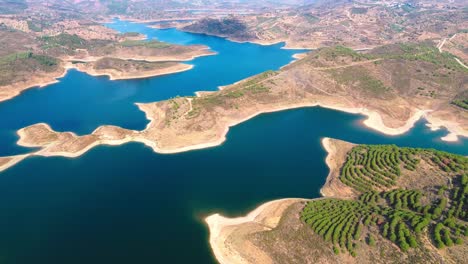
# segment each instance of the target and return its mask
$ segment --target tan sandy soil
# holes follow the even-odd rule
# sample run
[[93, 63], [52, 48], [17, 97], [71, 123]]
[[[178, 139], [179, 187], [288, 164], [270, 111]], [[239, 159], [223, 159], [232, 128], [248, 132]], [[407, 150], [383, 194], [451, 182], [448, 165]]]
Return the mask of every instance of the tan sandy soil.
[[179, 63], [162, 68], [150, 70], [138, 71], [122, 71], [115, 69], [96, 69], [92, 63], [81, 64], [76, 64], [76, 69], [83, 72], [93, 76], [109, 76], [110, 80], [114, 80], [135, 79], [152, 77], [170, 74], [186, 71], [192, 69], [194, 65]]
[[294, 54], [293, 57], [294, 58], [298, 60], [305, 58], [307, 55], [306, 53], [297, 53], [299, 54]]
[[97, 129], [90, 135], [78, 136], [71, 132], [58, 133], [52, 130], [48, 124], [41, 123], [22, 129], [18, 131], [19, 139], [18, 144], [27, 147], [43, 147], [43, 149], [29, 155], [52, 156], [77, 157], [80, 156], [95, 146], [102, 144], [107, 145], [118, 145], [126, 143], [132, 140], [135, 133], [132, 131], [112, 126], [104, 126]]
[[[233, 218], [227, 218], [217, 214], [211, 215], [205, 219], [209, 227], [210, 233], [210, 244], [214, 254], [219, 263], [223, 264], [240, 263], [238, 264], [253, 263], [274, 263], [268, 254], [253, 244], [248, 236], [262, 231], [274, 229], [278, 224], [286, 209], [292, 205], [305, 200], [303, 199], [283, 199], [264, 203], [245, 217]], [[328, 138], [324, 138], [321, 143], [328, 153], [326, 162], [330, 170], [326, 183], [321, 190], [321, 194], [325, 197], [337, 197], [348, 198], [354, 196], [353, 191], [338, 180], [339, 173], [339, 169], [345, 161], [346, 154], [356, 145], [342, 141]]]
[[334, 139], [326, 138], [322, 138], [322, 145], [328, 154], [326, 158], [326, 163], [330, 170], [325, 183], [319, 192], [325, 197], [329, 197], [352, 198], [356, 196], [356, 195], [350, 187], [342, 183], [339, 179], [341, 166], [345, 163], [348, 153], [355, 145], [350, 143]]
[[[100, 127], [97, 131], [111, 132], [117, 130], [130, 135], [123, 140], [108, 140], [103, 133], [97, 134], [96, 131], [87, 136], [77, 137], [81, 140], [72, 140], [68, 137], [57, 137], [50, 145], [35, 141], [37, 134], [57, 133], [44, 128], [38, 132], [34, 131], [35, 125], [20, 130], [20, 145], [26, 142], [41, 148], [38, 155], [51, 156], [77, 156], [99, 144], [121, 144], [131, 141], [141, 142], [159, 153], [173, 153], [216, 146], [223, 143], [230, 127], [261, 114], [302, 107], [320, 106], [347, 112], [364, 114], [368, 117], [362, 123], [371, 128], [390, 135], [396, 135], [408, 131], [423, 115], [436, 126], [443, 126], [449, 129], [452, 134], [443, 139], [454, 140], [456, 135], [468, 135], [466, 112], [446, 104], [442, 101], [436, 99], [432, 105], [426, 98], [407, 100], [399, 97], [377, 98], [367, 99], [361, 95], [349, 95], [347, 91], [324, 77], [324, 70], [315, 70], [309, 67], [305, 68], [288, 66], [280, 72], [259, 81], [256, 85], [268, 92], [254, 93], [250, 92], [244, 87], [264, 75], [256, 76], [226, 87], [217, 92], [201, 93], [195, 98], [178, 98], [165, 101], [137, 105], [151, 121], [144, 131], [130, 131], [110, 126]], [[437, 111], [422, 110], [437, 107]], [[375, 68], [371, 61], [368, 67]], [[355, 88], [348, 91], [354, 93]], [[418, 105], [423, 109], [418, 109]]]
[[96, 61], [104, 57], [108, 57], [125, 60], [138, 60], [152, 62], [177, 61], [189, 61], [202, 56], [216, 55], [215, 52], [210, 51], [208, 47], [200, 45], [195, 45], [191, 46], [179, 46], [172, 50], [171, 48], [163, 49], [150, 49], [142, 47], [127, 48], [121, 47], [117, 48], [110, 53], [104, 56], [98, 51], [89, 52], [88, 50], [80, 50], [74, 55], [65, 57], [64, 60], [69, 61], [80, 61], [89, 62]]
[[285, 209], [303, 199], [283, 199], [266, 203], [260, 206], [246, 216], [235, 218], [227, 218], [217, 214], [205, 218], [210, 230], [210, 243], [214, 254], [220, 263], [240, 264], [251, 263], [260, 263], [264, 264], [273, 263], [270, 257], [264, 252], [258, 248], [250, 241], [246, 239], [249, 235], [260, 231], [271, 230], [277, 226]]

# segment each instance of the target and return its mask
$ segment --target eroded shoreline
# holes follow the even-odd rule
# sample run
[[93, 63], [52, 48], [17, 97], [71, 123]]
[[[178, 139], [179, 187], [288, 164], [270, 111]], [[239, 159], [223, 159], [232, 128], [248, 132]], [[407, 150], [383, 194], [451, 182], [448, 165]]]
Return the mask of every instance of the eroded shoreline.
[[[349, 87], [337, 86], [333, 79], [328, 76], [326, 71], [351, 67], [370, 67], [376, 60], [364, 60], [325, 67], [310, 67], [307, 63], [314, 60], [318, 55], [308, 55], [299, 61], [290, 64], [278, 72], [268, 71], [220, 88], [217, 92], [197, 92], [195, 97], [179, 97], [163, 101], [141, 104], [136, 104], [150, 122], [144, 130], [137, 131], [104, 124], [88, 135], [78, 136], [70, 132], [55, 132], [46, 124], [35, 124], [18, 130], [19, 145], [40, 148], [29, 155], [78, 157], [97, 145], [119, 145], [131, 142], [140, 142], [152, 148], [154, 152], [168, 154], [218, 146], [225, 141], [229, 128], [261, 114], [306, 107], [321, 107], [354, 114], [360, 114], [366, 117], [362, 124], [369, 128], [390, 136], [400, 135], [408, 132], [420, 118], [426, 118], [432, 130], [444, 127], [451, 133], [441, 138], [446, 141], [457, 141], [459, 136], [468, 137], [468, 131], [465, 127], [465, 113], [456, 109], [438, 108], [446, 101], [436, 101], [429, 104], [425, 100], [390, 96], [391, 100], [378, 98], [364, 99], [357, 97]], [[69, 63], [66, 68], [79, 67]], [[326, 89], [331, 86], [335, 86], [336, 91]], [[393, 106], [399, 104], [398, 108]]]
[[[52, 130], [48, 124], [42, 123], [29, 126], [19, 130], [17, 133], [20, 138], [16, 144], [26, 147], [39, 147], [39, 150], [22, 156], [18, 162], [30, 156], [43, 156], [47, 157], [56, 156], [60, 156], [74, 158], [81, 156], [94, 147], [101, 145], [111, 145], [115, 146], [125, 144], [131, 142], [139, 142], [153, 149], [154, 152], [162, 154], [171, 154], [213, 147], [221, 145], [226, 139], [229, 128], [253, 118], [261, 114], [308, 107], [321, 107], [354, 114], [361, 114], [368, 117], [363, 121], [363, 125], [386, 135], [399, 135], [408, 132], [414, 125], [418, 121], [423, 118], [428, 111], [418, 111], [402, 126], [398, 128], [390, 128], [384, 125], [379, 114], [363, 108], [347, 108], [318, 104], [320, 103], [307, 103], [297, 104], [279, 107], [272, 107], [257, 111], [239, 119], [225, 120], [223, 126], [214, 134], [210, 134], [211, 138], [195, 137], [192, 142], [188, 139], [184, 139], [180, 142], [166, 146], [160, 146], [158, 143], [165, 140], [168, 135], [161, 133], [158, 128], [158, 123], [163, 121], [164, 113], [158, 107], [157, 103], [149, 103], [147, 104], [137, 104], [140, 110], [144, 112], [147, 118], [150, 122], [144, 130], [140, 131], [130, 130], [114, 126], [107, 125], [99, 127], [89, 135], [79, 136], [71, 132], [57, 132]], [[16, 162], [0, 167], [0, 172], [18, 163]], [[18, 156], [10, 156], [8, 157], [0, 157], [0, 159], [17, 159]], [[178, 100], [187, 100], [182, 98]], [[191, 104], [190, 100], [186, 101]], [[203, 141], [200, 143], [195, 141]], [[468, 135], [461, 135], [467, 137]]]
[[41, 73], [39, 76], [33, 75], [29, 80], [3, 86], [0, 86], [0, 103], [12, 99], [17, 96], [21, 95], [23, 91], [37, 87], [42, 88], [46, 86], [60, 82], [61, 78], [65, 77], [69, 69], [75, 69], [79, 71], [84, 72], [92, 76], [109, 76], [110, 80], [122, 80], [148, 78], [177, 73], [190, 70], [195, 66], [189, 64], [181, 63], [179, 62], [190, 61], [199, 57], [217, 55], [207, 47], [195, 51], [199, 53], [190, 54], [181, 57], [171, 56], [149, 56], [144, 57], [140, 56], [119, 56], [118, 59], [127, 60], [139, 60], [149, 62], [174, 62], [178, 63], [177, 65], [165, 68], [148, 71], [144, 71], [128, 73], [123, 71], [119, 71], [114, 69], [106, 69], [98, 70], [82, 66], [73, 62], [79, 61], [80, 62], [91, 63], [106, 58], [105, 56], [91, 57], [74, 57], [62, 58], [62, 61], [56, 71], [48, 73]]
[[[326, 163], [329, 168], [329, 172], [324, 185], [321, 190], [322, 197], [313, 199], [288, 198], [270, 201], [260, 205], [244, 217], [228, 218], [215, 213], [204, 219], [208, 226], [210, 235], [210, 245], [214, 255], [219, 263], [224, 264], [242, 264], [253, 263], [260, 260], [265, 263], [272, 263], [268, 255], [259, 248], [248, 242], [247, 235], [254, 233], [274, 229], [278, 224], [285, 210], [290, 206], [298, 202], [315, 200], [332, 197], [348, 197], [348, 189], [352, 192], [346, 185], [344, 191], [338, 191], [336, 187], [342, 188], [341, 182], [337, 181], [339, 173], [338, 169], [342, 163], [348, 150], [355, 145], [343, 141], [327, 138], [323, 138], [321, 142], [323, 147], [327, 151]], [[252, 258], [248, 260], [243, 256], [248, 254]], [[248, 248], [249, 253], [243, 252], [243, 248]], [[249, 243], [248, 247], [243, 244]]]
[[119, 80], [124, 80], [137, 79], [148, 78], [178, 73], [190, 70], [195, 66], [187, 64], [179, 63], [176, 65], [161, 69], [157, 69], [148, 71], [131, 73], [123, 72], [111, 69], [98, 70], [91, 68], [81, 67], [78, 65], [74, 68], [77, 70], [85, 73], [92, 76], [108, 76], [110, 81]]

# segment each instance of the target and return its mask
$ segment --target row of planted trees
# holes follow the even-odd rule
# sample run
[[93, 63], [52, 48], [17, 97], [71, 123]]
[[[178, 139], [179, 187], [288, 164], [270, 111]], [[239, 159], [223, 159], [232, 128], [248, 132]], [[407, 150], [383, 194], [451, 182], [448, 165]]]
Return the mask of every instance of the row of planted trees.
[[[468, 173], [468, 158], [439, 151], [409, 148], [399, 148], [395, 146], [364, 146], [354, 147], [350, 152], [341, 172], [340, 178], [343, 182], [356, 190], [361, 195], [355, 200], [326, 199], [308, 202], [301, 214], [301, 219], [326, 241], [331, 242], [335, 253], [348, 251], [352, 256], [356, 256], [356, 250], [363, 233], [367, 234], [367, 244], [372, 245], [376, 244], [376, 237], [380, 236], [398, 245], [403, 252], [420, 246], [423, 236], [429, 235], [432, 242], [439, 248], [463, 243], [468, 235], [468, 224], [466, 224], [468, 211]], [[440, 169], [450, 180], [448, 186], [444, 185], [437, 189], [412, 190], [404, 189], [394, 189], [398, 177], [409, 177], [410, 173], [404, 173], [405, 170], [416, 170], [421, 161]]]
[[[445, 213], [447, 204], [444, 204], [443, 200], [439, 200], [430, 205], [431, 210], [425, 214], [418, 211], [419, 201], [422, 195], [420, 191], [412, 190], [407, 191], [401, 190], [395, 190], [388, 192], [379, 193], [372, 191], [361, 195], [358, 201], [331, 199], [312, 201], [307, 204], [301, 214], [301, 219], [326, 241], [333, 243], [333, 250], [336, 254], [347, 250], [352, 256], [356, 255], [357, 242], [362, 238], [363, 228], [368, 235], [368, 244], [375, 244], [375, 240], [370, 230], [378, 230], [381, 236], [398, 245], [403, 252], [418, 247], [422, 236], [426, 234], [425, 230], [428, 230], [435, 245], [439, 248], [463, 243], [463, 237], [468, 235], [468, 227], [465, 223], [454, 217], [447, 217], [437, 213], [442, 206]], [[372, 225], [376, 228], [371, 229]]]
[[407, 148], [401, 148], [391, 145], [376, 146], [372, 145], [361, 145], [353, 148], [349, 154], [346, 162], [342, 168], [340, 178], [342, 182], [355, 189], [361, 192], [366, 192], [372, 190], [383, 190], [391, 187], [395, 185], [398, 178], [401, 174], [401, 166], [409, 170], [414, 170], [419, 163], [419, 159], [414, 156], [419, 152], [415, 149]]
[[364, 219], [370, 219], [375, 222], [377, 218], [373, 219], [372, 216], [377, 208], [366, 205], [358, 201], [354, 201], [330, 199], [309, 202], [301, 214], [301, 219], [311, 227], [318, 235], [322, 236], [325, 241], [333, 243], [333, 248], [335, 253], [339, 253], [341, 248], [342, 251], [347, 250], [351, 255], [356, 256], [356, 243], [361, 237]]

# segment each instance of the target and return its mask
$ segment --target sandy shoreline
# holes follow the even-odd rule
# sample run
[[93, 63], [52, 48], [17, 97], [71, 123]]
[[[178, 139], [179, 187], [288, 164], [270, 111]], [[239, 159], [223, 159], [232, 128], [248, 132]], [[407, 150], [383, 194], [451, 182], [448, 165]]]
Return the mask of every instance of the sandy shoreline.
[[184, 28], [177, 27], [178, 30], [189, 33], [195, 34], [199, 34], [208, 36], [212, 36], [222, 38], [232, 42], [243, 44], [246, 43], [254, 44], [262, 46], [268, 46], [280, 44], [284, 44], [284, 46], [280, 48], [283, 49], [292, 50], [297, 49], [316, 49], [320, 47], [314, 47], [296, 46], [290, 45], [287, 40], [264, 40], [260, 39], [250, 40], [241, 40], [235, 39], [225, 35], [219, 35], [200, 32], [195, 32], [182, 29]]
[[345, 185], [339, 180], [340, 170], [340, 165], [345, 163], [346, 155], [355, 145], [351, 143], [329, 138], [323, 138], [321, 141], [322, 146], [327, 153], [326, 157], [325, 162], [329, 169], [329, 174], [327, 175], [325, 183], [320, 190], [320, 194], [324, 197], [336, 197], [345, 198], [352, 197], [354, 193], [351, 188]]
[[[64, 78], [70, 69], [75, 69], [79, 71], [84, 72], [92, 76], [101, 76], [106, 75], [110, 77], [110, 80], [118, 80], [137, 79], [154, 77], [177, 73], [192, 69], [195, 66], [188, 64], [180, 63], [180, 65], [176, 67], [172, 67], [169, 69], [163, 69], [137, 74], [123, 75], [116, 71], [109, 70], [105, 70], [101, 72], [89, 69], [84, 70], [83, 68], [76, 64], [72, 64], [71, 61], [94, 62], [105, 57], [98, 57], [74, 58], [71, 57], [64, 60], [59, 72], [50, 73], [35, 79], [33, 78], [29, 81], [17, 83], [0, 87], [0, 103], [8, 100], [20, 95], [23, 91], [37, 87], [41, 88], [60, 82], [59, 78]], [[203, 56], [207, 56], [216, 55], [217, 53], [213, 52], [206, 48], [204, 53], [197, 55], [190, 55], [190, 56], [178, 59], [174, 57], [160, 57], [156, 58], [152, 57], [145, 57], [148, 62], [173, 62], [190, 61]], [[129, 56], [121, 59], [130, 60], [142, 60], [142, 58]]]
[[[294, 203], [301, 201], [310, 201], [309, 199], [293, 198], [288, 198], [271, 201], [262, 204], [245, 216], [234, 218], [227, 218], [218, 214], [214, 214], [207, 217], [205, 221], [208, 225], [210, 234], [209, 239], [212, 252], [220, 264], [228, 264], [237, 263], [239, 264], [254, 263], [245, 259], [241, 256], [241, 252], [237, 251], [231, 244], [231, 235], [239, 228], [243, 225], [255, 223], [264, 224], [263, 220], [269, 218], [274, 220], [268, 222], [266, 230], [275, 228], [279, 222], [285, 209]], [[310, 200], [322, 199], [335, 196], [337, 194], [324, 189], [335, 175], [341, 161], [336, 157], [337, 153], [335, 144], [344, 143], [344, 142], [328, 138], [322, 138], [322, 145], [327, 152], [326, 163], [329, 168], [330, 172], [327, 177], [326, 182], [327, 182], [321, 190], [322, 197]], [[278, 207], [282, 207], [282, 210], [277, 210]], [[256, 251], [262, 251], [257, 248]], [[353, 144], [348, 145], [353, 146]]]
[[87, 68], [78, 66], [74, 68], [78, 70], [92, 76], [108, 76], [110, 81], [121, 80], [140, 79], [144, 78], [148, 78], [166, 75], [187, 71], [193, 69], [195, 65], [184, 64], [180, 63], [180, 64], [162, 69], [158, 69], [150, 71], [146, 71], [141, 73], [128, 73], [117, 71], [112, 69], [100, 70], [96, 70], [92, 68]]
[[64, 77], [67, 73], [69, 68], [65, 65], [60, 72], [54, 72], [49, 74], [45, 74], [45, 76], [38, 77], [38, 78], [34, 77], [30, 80], [25, 82], [21, 82], [4, 86], [0, 86], [0, 91], [2, 91], [0, 94], [0, 103], [11, 99], [15, 97], [20, 95], [23, 91], [37, 87], [42, 88], [49, 85], [54, 84], [59, 82], [59, 79]]
[[[325, 45], [299, 45], [291, 43], [292, 41], [285, 39], [267, 40], [261, 39], [239, 40], [226, 35], [222, 35], [212, 34], [204, 32], [199, 32], [184, 30], [183, 27], [172, 27], [181, 31], [194, 34], [198, 34], [217, 37], [221, 38], [237, 43], [242, 43], [240, 44], [247, 43], [256, 44], [262, 46], [268, 46], [280, 44], [285, 44], [281, 49], [292, 50], [300, 49], [309, 50], [313, 50], [330, 46]], [[366, 47], [359, 46], [357, 47], [349, 47], [357, 51], [368, 50], [374, 48], [374, 46]]]
[[[237, 227], [246, 224], [257, 224], [264, 226], [264, 230], [270, 230], [274, 228], [278, 225], [281, 215], [288, 206], [294, 203], [305, 200], [298, 198], [288, 198], [284, 199], [276, 200], [262, 204], [254, 210], [243, 217], [231, 218], [224, 217], [219, 214], [214, 214], [205, 218], [205, 221], [208, 225], [210, 234], [209, 239], [212, 252], [220, 264], [247, 263], [251, 263], [243, 258], [241, 254], [235, 250], [234, 246], [225, 243], [231, 234], [235, 231]], [[250, 250], [260, 250], [251, 248]]]
[[[20, 138], [17, 143], [22, 146], [29, 147], [40, 147], [40, 150], [29, 155], [52, 156], [61, 156], [73, 158], [79, 157], [94, 147], [101, 145], [120, 145], [131, 142], [139, 142], [153, 149], [154, 152], [162, 154], [171, 154], [214, 147], [218, 146], [224, 143], [230, 128], [264, 113], [270, 113], [293, 109], [317, 106], [355, 114], [361, 114], [368, 117], [362, 123], [367, 127], [388, 135], [398, 135], [409, 131], [420, 118], [423, 118], [428, 111], [421, 110], [412, 115], [403, 126], [396, 128], [390, 128], [384, 125], [379, 114], [362, 108], [346, 108], [316, 103], [300, 103], [280, 107], [274, 106], [266, 109], [262, 109], [244, 118], [227, 122], [223, 130], [216, 139], [203, 143], [173, 148], [163, 148], [158, 146], [158, 142], [147, 138], [145, 135], [151, 129], [154, 124], [155, 120], [151, 115], [146, 104], [137, 104], [141, 111], [145, 112], [146, 117], [150, 121], [147, 127], [142, 131], [133, 131], [111, 126], [103, 126], [99, 127], [88, 136], [97, 136], [94, 141], [81, 150], [76, 152], [60, 151], [53, 150], [54, 144], [38, 145], [26, 143], [24, 139], [28, 136], [24, 133], [24, 129], [36, 126], [46, 126], [50, 133], [57, 133], [50, 128], [47, 124], [36, 124], [18, 131]], [[106, 139], [106, 135], [96, 135], [96, 131], [109, 131], [113, 129], [116, 130], [123, 130], [126, 134], [124, 139]], [[59, 133], [60, 134], [69, 134], [76, 138], [77, 136], [69, 132]], [[453, 139], [454, 132], [448, 139]], [[9, 168], [4, 166], [0, 171]], [[64, 143], [59, 141], [53, 143]], [[447, 136], [443, 138], [447, 140]], [[50, 152], [49, 148], [53, 149]]]
[[30, 155], [32, 154], [25, 154], [23, 155], [19, 155], [7, 157], [0, 157], [0, 172], [9, 168], [15, 165], [28, 157], [32, 156]]

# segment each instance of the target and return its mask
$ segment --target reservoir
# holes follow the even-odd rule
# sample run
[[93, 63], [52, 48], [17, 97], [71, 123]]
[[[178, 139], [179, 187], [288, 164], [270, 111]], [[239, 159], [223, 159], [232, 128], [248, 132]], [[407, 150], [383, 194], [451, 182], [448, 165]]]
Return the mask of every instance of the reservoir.
[[[215, 263], [208, 242], [208, 231], [203, 219], [214, 212], [229, 216], [241, 216], [266, 201], [290, 197], [317, 198], [328, 172], [324, 159], [326, 154], [320, 144], [321, 137], [331, 137], [356, 143], [377, 144], [395, 144], [402, 146], [434, 148], [468, 156], [468, 142], [466, 138], [454, 143], [441, 142], [440, 137], [446, 134], [446, 130], [430, 131], [421, 119], [409, 133], [398, 136], [386, 136], [361, 126], [362, 116], [315, 107], [264, 114], [232, 128], [223, 146], [177, 154], [165, 155], [157, 154], [142, 144], [132, 143], [117, 147], [98, 146], [77, 159], [33, 157], [26, 160], [0, 174], [0, 263], [23, 264], [39, 263], [56, 264], [205, 263]], [[116, 21], [108, 26], [123, 32], [136, 31], [161, 40], [181, 44], [205, 44], [219, 55], [198, 58], [190, 62], [196, 67], [188, 72], [141, 80], [109, 81], [107, 77], [94, 77], [72, 70], [59, 83], [40, 89], [32, 89], [13, 99], [0, 104], [0, 155], [8, 155], [27, 152], [27, 148], [16, 147], [15, 130], [39, 122], [49, 123], [56, 130], [85, 134], [106, 123], [132, 129], [143, 129], [148, 121], [133, 103], [159, 101], [179, 95], [191, 95], [198, 90], [216, 90], [218, 86], [228, 84], [269, 69], [277, 69], [291, 61], [291, 55], [300, 51], [281, 49], [281, 44], [270, 46], [234, 43], [221, 38], [185, 33], [174, 29], [158, 30], [134, 23]]]

